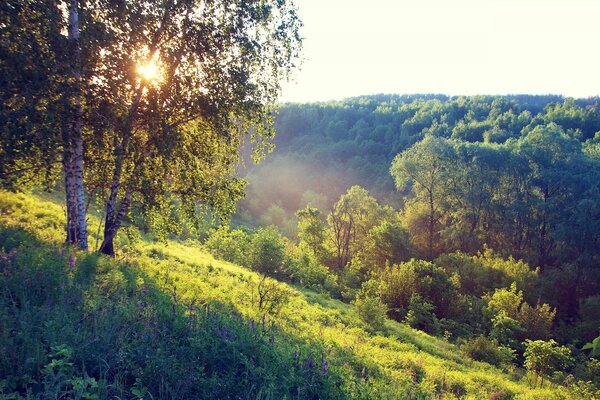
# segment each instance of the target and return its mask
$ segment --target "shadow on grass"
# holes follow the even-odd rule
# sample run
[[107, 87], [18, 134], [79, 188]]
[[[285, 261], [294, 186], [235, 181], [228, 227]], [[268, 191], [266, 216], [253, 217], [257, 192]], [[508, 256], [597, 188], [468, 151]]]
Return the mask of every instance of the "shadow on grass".
[[279, 338], [276, 331], [255, 321], [249, 321], [217, 302], [209, 304], [182, 304], [175, 293], [165, 293], [153, 277], [149, 276], [134, 262], [119, 262], [101, 255], [76, 253], [40, 241], [23, 229], [1, 227], [0, 233], [0, 353], [4, 355], [0, 361], [0, 396], [19, 398], [30, 394], [44, 398], [160, 398], [169, 399], [212, 398], [216, 399], [295, 398], [341, 398], [340, 378], [329, 370], [326, 361], [306, 348], [296, 353]]

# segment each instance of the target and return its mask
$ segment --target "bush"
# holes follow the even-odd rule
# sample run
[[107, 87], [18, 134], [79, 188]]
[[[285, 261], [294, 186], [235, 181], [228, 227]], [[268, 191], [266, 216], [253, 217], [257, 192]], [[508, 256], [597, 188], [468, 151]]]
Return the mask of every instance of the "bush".
[[410, 299], [413, 294], [418, 294], [426, 301], [434, 306], [438, 317], [450, 318], [454, 316], [457, 306], [456, 302], [457, 294], [445, 271], [429, 262], [415, 259], [408, 262], [386, 268], [377, 275], [377, 279], [381, 282], [381, 293], [382, 299], [390, 309], [391, 316], [398, 320], [403, 320], [409, 310]]
[[330, 273], [329, 269], [323, 265], [319, 263], [315, 256], [311, 253], [300, 250], [295, 257], [290, 257], [286, 263], [286, 273], [292, 277], [293, 281], [305, 287], [315, 289], [319, 291], [325, 291], [335, 296], [338, 295], [339, 290], [336, 276]]
[[544, 377], [557, 371], [563, 371], [571, 366], [574, 360], [571, 354], [571, 350], [564, 346], [558, 346], [557, 342], [552, 339], [548, 341], [538, 340], [526, 340], [524, 344], [526, 348], [524, 353], [525, 361], [524, 366], [532, 376], [530, 383], [533, 387], [538, 387], [538, 380], [543, 386]]
[[374, 329], [378, 330], [382, 329], [385, 323], [387, 308], [380, 298], [367, 295], [365, 296], [359, 296], [354, 302], [358, 316], [364, 322]]
[[256, 303], [259, 310], [272, 315], [277, 315], [281, 310], [289, 301], [291, 294], [288, 288], [277, 281], [263, 276], [256, 288]]
[[269, 275], [276, 275], [281, 272], [286, 259], [285, 252], [285, 243], [283, 238], [279, 232], [274, 226], [266, 228], [261, 228], [256, 231], [252, 237], [250, 242], [248, 258], [248, 266], [252, 269], [258, 272]]
[[534, 297], [534, 289], [539, 276], [539, 269], [531, 269], [528, 264], [520, 260], [516, 260], [511, 257], [507, 259], [502, 258], [486, 247], [483, 253], [473, 256], [462, 253], [443, 254], [435, 260], [436, 265], [443, 267], [450, 274], [458, 274], [462, 288], [469, 293], [478, 296], [502, 287], [509, 287], [512, 282], [516, 282], [517, 287], [523, 290], [530, 300]]
[[521, 338], [525, 332], [523, 327], [515, 320], [508, 316], [507, 316], [505, 312], [501, 312], [492, 319], [492, 328], [490, 332], [490, 337], [496, 340], [501, 344], [516, 350], [522, 351], [522, 346], [519, 338]]
[[433, 311], [435, 310], [435, 306], [425, 300], [417, 293], [413, 293], [410, 299], [408, 310], [405, 320], [411, 327], [422, 330], [428, 333], [435, 335], [439, 334], [440, 328], [439, 322]]
[[487, 362], [487, 363], [498, 366], [511, 366], [515, 357], [514, 350], [499, 345], [497, 340], [488, 338], [488, 337], [482, 335], [463, 344], [460, 348], [463, 354], [477, 361]]
[[228, 227], [223, 226], [216, 230], [213, 230], [205, 242], [206, 247], [214, 257], [238, 264], [242, 265], [246, 264], [246, 259], [251, 237], [245, 232], [241, 230], [235, 230], [229, 231]]

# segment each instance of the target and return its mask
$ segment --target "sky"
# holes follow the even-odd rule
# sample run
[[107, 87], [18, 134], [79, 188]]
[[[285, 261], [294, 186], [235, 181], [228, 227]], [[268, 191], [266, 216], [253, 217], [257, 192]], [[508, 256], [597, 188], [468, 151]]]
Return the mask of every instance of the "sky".
[[600, 95], [600, 0], [295, 0], [303, 26], [302, 34], [304, 38], [303, 63], [291, 81], [283, 84], [281, 101], [301, 102], [340, 99], [353, 96], [383, 93], [413, 94], [418, 93], [439, 93], [453, 95], [498, 94], [557, 94], [576, 97]]

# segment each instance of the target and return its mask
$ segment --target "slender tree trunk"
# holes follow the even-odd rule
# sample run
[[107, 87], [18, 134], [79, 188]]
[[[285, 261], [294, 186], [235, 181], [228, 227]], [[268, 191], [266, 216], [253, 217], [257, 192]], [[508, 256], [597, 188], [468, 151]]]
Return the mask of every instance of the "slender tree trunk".
[[123, 221], [129, 210], [133, 194], [133, 181], [129, 187], [120, 205], [119, 210], [115, 215], [113, 210], [114, 217], [110, 220], [106, 219], [105, 224], [103, 241], [99, 249], [100, 253], [112, 256], [115, 256], [114, 245], [114, 239]]
[[113, 242], [125, 216], [127, 214], [133, 193], [133, 177], [117, 214], [117, 205], [118, 195], [122, 182], [123, 167], [128, 154], [128, 150], [129, 141], [133, 132], [133, 125], [144, 89], [143, 81], [138, 88], [137, 94], [132, 103], [122, 129], [122, 138], [120, 143], [115, 142], [115, 147], [117, 147], [110, 193], [106, 206], [106, 211], [103, 241], [98, 252], [111, 256], [115, 255]]
[[430, 210], [428, 231], [429, 229], [428, 248], [428, 256], [429, 260], [433, 260], [433, 242], [435, 218], [434, 212], [435, 213], [434, 203], [432, 190], [429, 190], [429, 206]]
[[62, 128], [63, 150], [63, 168], [65, 179], [65, 192], [67, 212], [66, 243], [71, 244], [76, 244], [78, 236], [77, 215], [77, 201], [75, 179], [75, 171], [73, 167], [74, 152], [70, 136], [70, 125], [65, 123]]
[[87, 235], [87, 227], [84, 192], [83, 175], [83, 141], [82, 136], [83, 116], [81, 98], [81, 85], [80, 62], [78, 0], [69, 1], [68, 32], [69, 81], [65, 90], [65, 121], [62, 127], [63, 151], [63, 167], [65, 178], [65, 188], [67, 211], [67, 244], [78, 244], [82, 250], [88, 250]]

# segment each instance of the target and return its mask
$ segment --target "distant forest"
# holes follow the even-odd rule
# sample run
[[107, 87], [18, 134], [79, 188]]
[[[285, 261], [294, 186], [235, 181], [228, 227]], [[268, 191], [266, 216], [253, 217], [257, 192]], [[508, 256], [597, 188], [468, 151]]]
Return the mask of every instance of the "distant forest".
[[352, 185], [361, 185], [380, 201], [398, 208], [402, 207], [402, 195], [396, 191], [389, 167], [394, 157], [428, 135], [459, 141], [477, 143], [502, 143], [522, 137], [539, 125], [554, 123], [561, 127], [565, 134], [581, 142], [593, 142], [596, 134], [600, 131], [600, 98], [575, 99], [554, 95], [465, 96], [453, 97], [442, 95], [391, 95], [382, 94], [329, 102], [301, 104], [288, 103], [281, 106], [275, 119], [276, 135], [274, 152], [258, 165], [246, 164], [246, 169], [241, 172], [249, 182], [246, 198], [240, 203], [236, 220], [249, 225], [276, 225], [290, 237], [296, 234], [295, 212], [309, 205], [327, 211]]
[[[600, 318], [600, 98], [575, 99], [552, 96], [484, 96], [468, 97], [379, 95], [329, 103], [282, 105], [277, 120], [276, 152], [248, 172], [247, 196], [238, 210], [237, 223], [248, 226], [273, 226], [297, 243], [306, 265], [327, 266], [322, 275], [333, 277], [315, 279], [334, 296], [348, 301], [383, 302], [390, 317], [435, 334], [447, 331], [462, 339], [482, 334], [522, 354], [524, 340], [556, 338], [561, 342], [579, 346], [598, 337]], [[220, 250], [228, 240], [243, 243], [244, 227], [212, 236], [209, 248]], [[288, 275], [304, 284], [308, 279], [292, 268]], [[260, 234], [279, 235], [274, 228]]]

